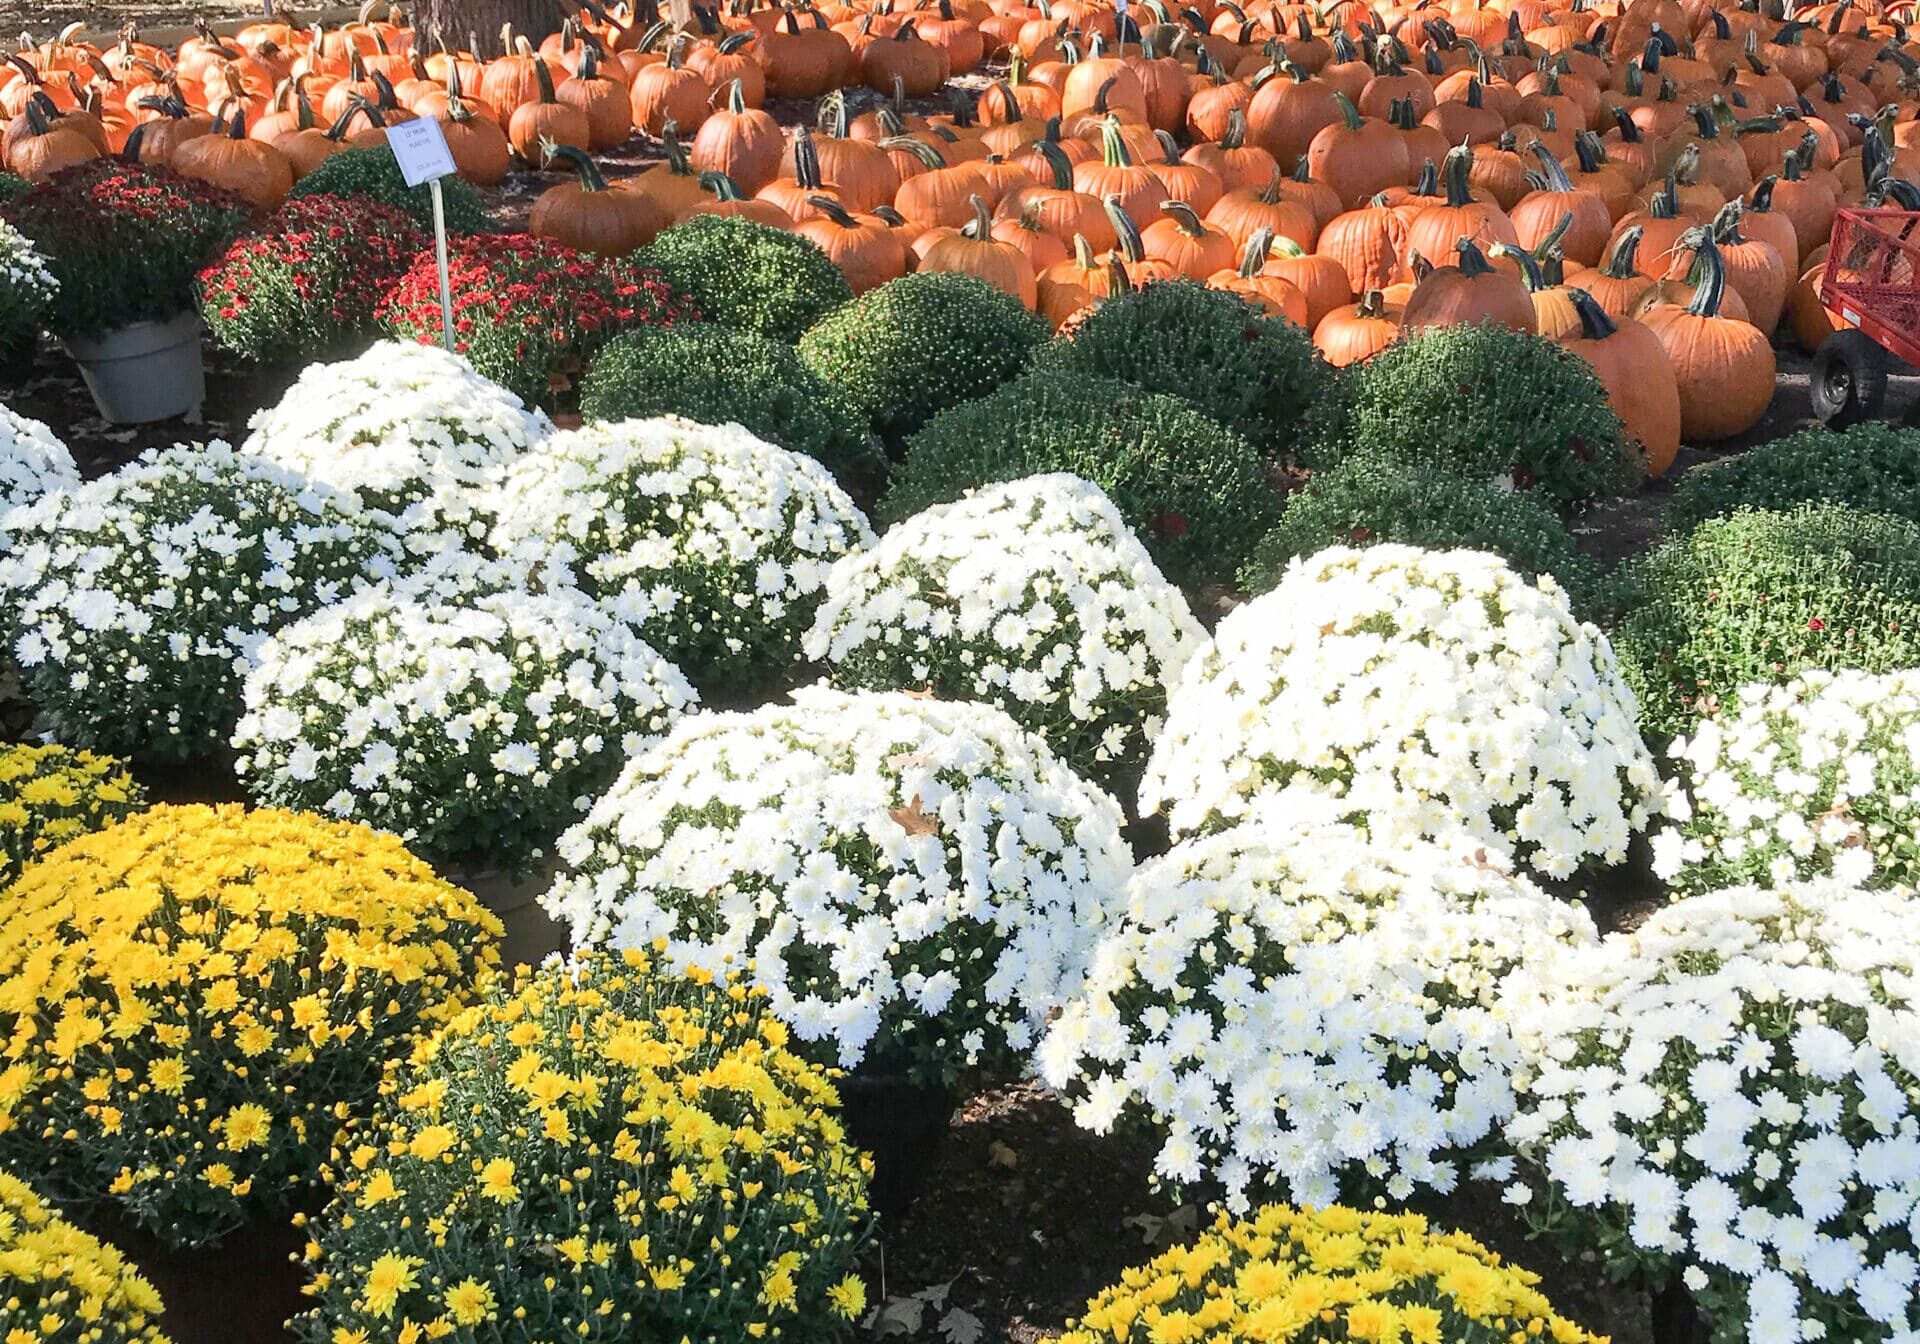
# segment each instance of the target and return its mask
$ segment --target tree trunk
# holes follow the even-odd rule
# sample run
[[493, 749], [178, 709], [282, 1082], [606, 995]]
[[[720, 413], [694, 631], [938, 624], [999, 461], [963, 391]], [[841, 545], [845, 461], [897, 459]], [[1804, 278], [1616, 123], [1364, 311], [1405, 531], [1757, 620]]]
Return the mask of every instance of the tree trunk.
[[476, 54], [486, 60], [501, 56], [499, 36], [503, 25], [511, 24], [516, 34], [536, 43], [559, 30], [563, 19], [575, 11], [573, 6], [563, 7], [559, 0], [417, 0], [412, 7], [416, 32], [429, 35], [437, 30], [451, 48], [465, 44], [472, 33], [479, 43]]

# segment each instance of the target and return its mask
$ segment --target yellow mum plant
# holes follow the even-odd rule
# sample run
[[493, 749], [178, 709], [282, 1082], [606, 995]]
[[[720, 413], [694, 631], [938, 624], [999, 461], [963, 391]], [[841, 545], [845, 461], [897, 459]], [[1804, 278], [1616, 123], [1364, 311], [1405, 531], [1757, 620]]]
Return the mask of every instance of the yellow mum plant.
[[658, 974], [649, 953], [630, 951], [552, 965], [462, 1014], [388, 1075], [375, 1114], [342, 1130], [332, 1166], [337, 1190], [307, 1249], [315, 1306], [291, 1327], [308, 1344], [414, 1343], [451, 1336], [481, 1340], [818, 1341], [836, 1337], [866, 1309], [866, 1288], [851, 1270], [866, 1234], [869, 1161], [846, 1143], [829, 1075], [789, 1050], [787, 1030], [743, 983]]
[[1120, 1283], [1095, 1297], [1061, 1344], [1103, 1344], [1107, 1341], [1150, 1341], [1154, 1344], [1211, 1344], [1363, 1341], [1367, 1344], [1606, 1344], [1558, 1315], [1536, 1288], [1538, 1277], [1506, 1263], [1465, 1234], [1433, 1232], [1420, 1216], [1364, 1213], [1340, 1206], [1315, 1211], [1270, 1204], [1240, 1222], [1223, 1216], [1207, 1235], [1124, 1274]]
[[159, 806], [45, 855], [0, 897], [0, 1164], [33, 1173], [42, 1190], [62, 1200], [119, 1206], [123, 1215], [175, 1245], [212, 1242], [254, 1216], [278, 1214], [316, 1178], [337, 1125], [376, 1090], [384, 1065], [453, 1013], [479, 972], [496, 964], [500, 923], [465, 892], [438, 879], [394, 839], [358, 825], [273, 810]]
[[121, 1253], [56, 1216], [34, 1191], [16, 1177], [0, 1171], [0, 1337], [12, 1344], [168, 1344], [157, 1323], [163, 1306], [156, 1290], [125, 1261]]
[[144, 792], [116, 759], [61, 746], [0, 745], [0, 888], [13, 881], [30, 861], [76, 837], [99, 829], [140, 810], [145, 804]]

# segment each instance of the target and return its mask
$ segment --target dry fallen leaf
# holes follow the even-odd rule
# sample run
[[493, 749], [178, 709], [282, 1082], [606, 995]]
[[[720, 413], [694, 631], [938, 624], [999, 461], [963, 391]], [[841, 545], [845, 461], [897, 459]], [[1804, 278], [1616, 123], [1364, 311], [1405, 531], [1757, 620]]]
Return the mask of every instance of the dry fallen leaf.
[[1019, 1154], [1006, 1143], [995, 1139], [988, 1145], [988, 1164], [990, 1168], [1000, 1168], [1013, 1169], [1019, 1166]]
[[922, 810], [921, 798], [916, 794], [907, 806], [894, 809], [890, 812], [890, 817], [910, 835], [920, 836], [935, 834], [938, 830], [938, 818]]

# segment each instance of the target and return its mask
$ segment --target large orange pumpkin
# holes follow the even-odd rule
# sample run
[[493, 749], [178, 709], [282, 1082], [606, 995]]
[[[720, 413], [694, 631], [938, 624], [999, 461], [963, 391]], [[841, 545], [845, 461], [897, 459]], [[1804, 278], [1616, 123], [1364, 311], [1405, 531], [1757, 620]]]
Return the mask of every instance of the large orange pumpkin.
[[1673, 364], [1659, 337], [1642, 323], [1629, 319], [1616, 323], [1586, 292], [1575, 288], [1569, 294], [1580, 324], [1560, 342], [1592, 366], [1625, 430], [1641, 443], [1649, 477], [1658, 478], [1672, 466], [1681, 440], [1682, 418], [1679, 385]]
[[1718, 248], [1709, 236], [1701, 236], [1695, 246], [1703, 277], [1689, 306], [1662, 304], [1647, 310], [1640, 319], [1665, 347], [1675, 373], [1681, 399], [1682, 435], [1689, 440], [1714, 442], [1745, 432], [1762, 419], [1774, 395], [1776, 364], [1770, 341], [1750, 324], [1720, 314], [1726, 278]]

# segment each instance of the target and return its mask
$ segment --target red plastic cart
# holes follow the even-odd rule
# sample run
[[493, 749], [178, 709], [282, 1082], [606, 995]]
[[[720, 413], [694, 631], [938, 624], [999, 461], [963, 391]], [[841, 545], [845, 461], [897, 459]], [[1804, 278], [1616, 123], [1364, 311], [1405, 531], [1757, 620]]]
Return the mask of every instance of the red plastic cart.
[[1811, 376], [1811, 399], [1816, 416], [1831, 428], [1841, 428], [1878, 416], [1883, 406], [1892, 359], [1920, 366], [1920, 241], [1920, 213], [1896, 209], [1841, 209], [1833, 227], [1821, 288], [1822, 305], [1845, 326], [1828, 337], [1816, 352]]

